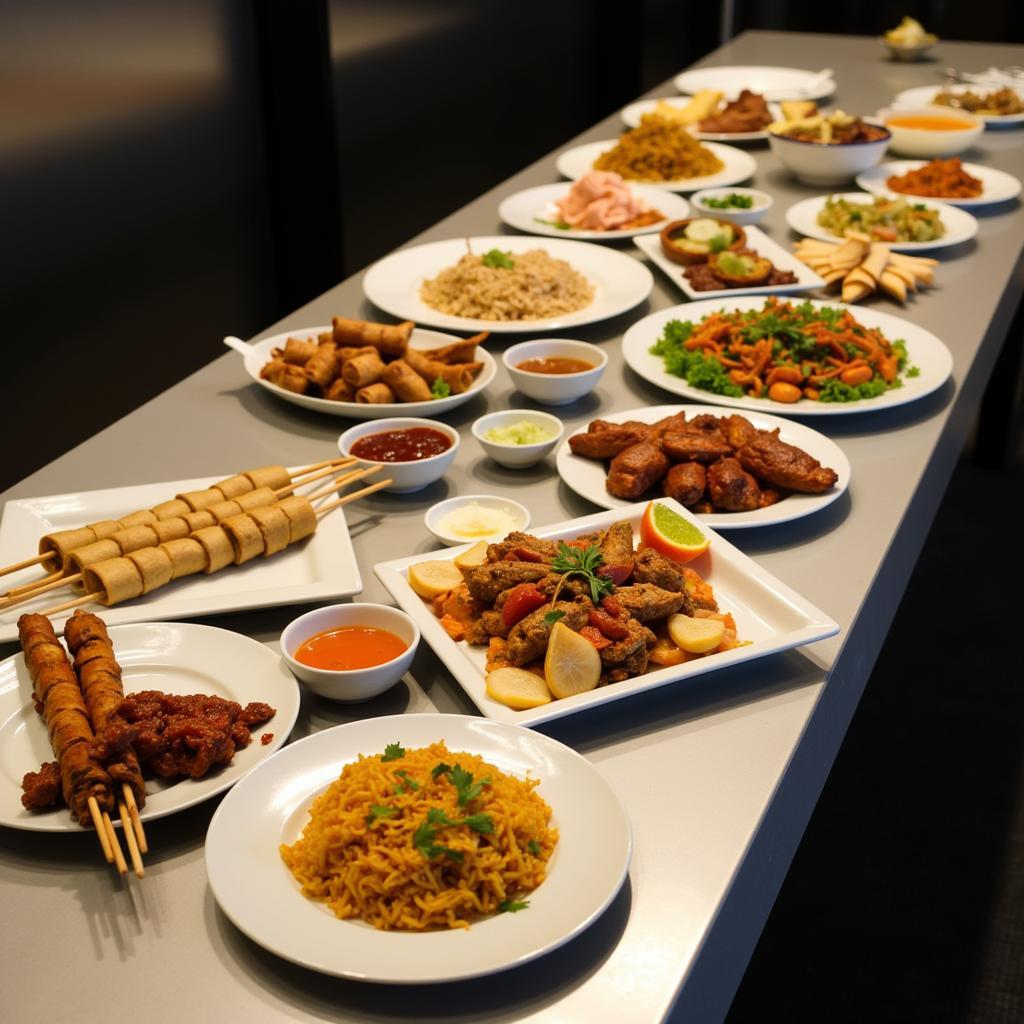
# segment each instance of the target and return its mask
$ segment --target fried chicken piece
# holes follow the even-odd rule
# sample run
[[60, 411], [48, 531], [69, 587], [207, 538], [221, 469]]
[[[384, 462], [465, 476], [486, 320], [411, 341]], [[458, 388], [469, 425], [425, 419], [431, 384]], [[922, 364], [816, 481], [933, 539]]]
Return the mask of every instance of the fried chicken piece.
[[761, 493], [759, 507], [764, 508], [775, 504], [782, 500], [786, 495], [782, 490], [769, 486], [761, 486]]
[[614, 642], [600, 651], [602, 665], [607, 668], [621, 667], [626, 669], [630, 675], [640, 674], [646, 669], [648, 648], [653, 646], [656, 641], [655, 633], [631, 617], [624, 622], [630, 634], [625, 638]]
[[644, 548], [637, 555], [635, 561], [634, 584], [651, 584], [665, 591], [680, 592], [684, 587], [684, 577], [681, 567], [652, 548]]
[[[673, 592], [651, 583], [636, 583], [630, 586], [617, 588], [614, 594], [615, 601], [623, 607], [636, 620], [642, 623], [664, 618], [682, 609], [685, 602], [685, 595], [681, 592], [682, 587]], [[680, 573], [680, 585], [683, 579]]]
[[672, 466], [663, 483], [663, 490], [665, 495], [688, 507], [694, 505], [703, 497], [706, 486], [706, 469], [700, 462], [682, 462]]
[[487, 562], [501, 562], [507, 555], [521, 549], [528, 552], [532, 552], [540, 556], [541, 561], [549, 563], [554, 559], [557, 553], [557, 542], [538, 538], [527, 533], [517, 531], [513, 531], [499, 542], [489, 545], [487, 551]]
[[668, 432], [661, 439], [662, 451], [675, 462], [697, 462], [709, 464], [721, 458], [733, 455], [733, 450], [717, 428], [713, 431], [705, 431], [695, 430], [683, 432]]
[[727, 511], [739, 512], [757, 509], [760, 504], [760, 488], [755, 478], [743, 468], [738, 458], [722, 458], [709, 467], [707, 474], [708, 492], [715, 507]]
[[587, 458], [602, 459], [613, 458], [625, 449], [648, 439], [651, 429], [649, 425], [636, 421], [628, 421], [619, 425], [602, 420], [595, 420], [589, 426], [587, 431], [569, 437], [569, 444], [573, 453]]
[[629, 522], [622, 521], [612, 524], [602, 541], [600, 547], [602, 566], [597, 570], [599, 574], [609, 576], [617, 586], [625, 582], [633, 573], [634, 551], [633, 529]]
[[651, 440], [659, 440], [665, 433], [683, 431], [688, 427], [688, 421], [685, 412], [678, 412], [655, 422], [651, 427]]
[[636, 500], [667, 475], [671, 462], [658, 445], [642, 441], [627, 448], [614, 457], [611, 463], [605, 487], [611, 495], [628, 500]]
[[509, 589], [521, 583], [539, 581], [550, 573], [550, 567], [542, 563], [530, 562], [503, 561], [494, 563], [486, 563], [465, 573], [465, 581], [470, 593], [474, 599], [490, 606], [501, 592]]
[[720, 428], [727, 443], [734, 449], [739, 449], [757, 434], [757, 430], [751, 422], [741, 415], [733, 414], [720, 420]]
[[688, 605], [691, 610], [687, 611], [687, 605], [684, 605], [683, 611], [687, 614], [693, 615], [699, 610], [718, 612], [718, 606], [714, 596], [713, 588], [693, 569], [684, 565], [681, 570], [684, 578], [683, 588], [686, 595]]
[[781, 441], [775, 432], [761, 431], [741, 448], [737, 456], [744, 469], [756, 474], [765, 481], [778, 487], [805, 493], [820, 493], [832, 487], [838, 478], [834, 470], [822, 466], [820, 462], [799, 448]]
[[546, 616], [555, 610], [565, 613], [558, 621], [563, 622], [570, 630], [577, 631], [588, 623], [588, 610], [593, 607], [587, 598], [572, 601], [560, 601], [540, 607], [523, 618], [509, 632], [506, 651], [509, 662], [515, 666], [520, 667], [545, 654], [553, 623], [546, 621]]

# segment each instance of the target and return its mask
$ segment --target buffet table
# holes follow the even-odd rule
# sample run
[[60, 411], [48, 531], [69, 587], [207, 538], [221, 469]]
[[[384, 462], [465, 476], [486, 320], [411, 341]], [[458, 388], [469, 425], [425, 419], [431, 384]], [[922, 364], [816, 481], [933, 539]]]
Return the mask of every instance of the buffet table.
[[[279, 960], [242, 936], [219, 911], [206, 883], [202, 842], [217, 800], [150, 823], [146, 879], [122, 884], [98, 861], [94, 836], [0, 832], [0, 902], [4, 908], [5, 1020], [75, 1022], [139, 1018], [152, 1022], [272, 1021], [541, 1020], [717, 1021], [723, 1019], [855, 709], [970, 426], [1024, 288], [1024, 214], [1018, 205], [983, 211], [977, 240], [942, 253], [937, 284], [903, 313], [942, 338], [954, 354], [954, 379], [935, 395], [904, 407], [815, 423], [840, 444], [854, 468], [850, 492], [821, 513], [789, 524], [732, 533], [729, 539], [842, 625], [838, 637], [743, 668], [719, 671], [551, 723], [542, 730], [584, 754], [616, 789], [633, 824], [634, 853], [628, 881], [604, 915], [582, 935], [554, 953], [498, 975], [453, 985], [402, 988], [360, 984], [326, 977]], [[307, 463], [333, 456], [343, 422], [281, 403], [248, 382], [236, 354], [228, 353], [2, 495], [3, 499], [227, 473], [241, 465]], [[345, 510], [368, 601], [390, 602], [371, 569], [375, 563], [435, 547], [421, 520], [425, 509], [446, 496], [476, 492], [507, 494], [529, 506], [536, 526], [595, 511], [558, 481], [552, 461], [514, 474], [487, 460], [469, 433], [470, 422], [487, 411], [521, 403], [501, 368], [487, 393], [444, 417], [464, 438], [448, 478], [413, 496], [375, 494]], [[831, 65], [840, 86], [833, 102], [856, 113], [874, 111], [902, 89], [936, 81], [935, 68], [1024, 64], [1022, 47], [941, 43], [938, 63], [890, 64], [876, 40], [750, 32], [708, 57], [708, 64]], [[346, 707], [305, 694], [293, 739], [358, 718], [422, 711], [476, 713], [425, 643], [405, 681], [370, 703]], [[673, 400], [623, 367], [618, 338], [631, 323], [682, 298], [658, 271], [649, 302], [616, 319], [574, 333], [603, 345], [612, 361], [596, 392], [563, 411], [570, 432], [605, 412]], [[413, 242], [498, 232], [497, 205], [511, 191], [557, 180], [552, 154], [456, 212]], [[753, 184], [774, 194], [775, 204], [763, 226], [777, 241], [791, 241], [783, 218], [788, 205], [818, 191], [787, 176], [762, 146]], [[328, 322], [332, 313], [374, 318], [356, 275], [264, 332]], [[1022, 131], [989, 132], [970, 158], [1024, 177]], [[273, 645], [296, 608], [209, 620]], [[609, 137], [620, 130], [617, 112], [575, 142]], [[672, 95], [669, 83], [649, 95]]]

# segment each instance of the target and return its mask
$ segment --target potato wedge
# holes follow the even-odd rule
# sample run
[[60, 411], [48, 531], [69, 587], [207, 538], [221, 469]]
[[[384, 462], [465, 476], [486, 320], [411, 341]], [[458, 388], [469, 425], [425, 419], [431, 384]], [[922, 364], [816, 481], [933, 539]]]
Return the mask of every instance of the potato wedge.
[[515, 710], [523, 710], [535, 708], [551, 702], [552, 697], [544, 680], [538, 674], [514, 667], [501, 667], [488, 672], [486, 676], [486, 688], [488, 695], [506, 706]]
[[684, 614], [678, 613], [669, 617], [667, 625], [670, 637], [681, 650], [694, 654], [703, 654], [714, 650], [722, 641], [725, 630], [725, 623], [719, 620], [710, 618], [693, 618]]
[[462, 573], [452, 561], [433, 560], [416, 563], [409, 567], [408, 580], [410, 587], [421, 597], [431, 600], [458, 586], [463, 580]]
[[486, 562], [487, 551], [488, 545], [486, 541], [479, 541], [470, 548], [456, 557], [453, 562], [459, 569], [464, 571], [478, 567]]

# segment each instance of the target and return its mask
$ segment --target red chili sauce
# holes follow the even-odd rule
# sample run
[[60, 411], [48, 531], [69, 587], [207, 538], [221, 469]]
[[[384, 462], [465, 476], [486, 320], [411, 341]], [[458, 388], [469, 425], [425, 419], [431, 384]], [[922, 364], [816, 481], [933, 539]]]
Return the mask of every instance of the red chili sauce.
[[317, 633], [305, 640], [293, 655], [297, 661], [318, 669], [348, 671], [374, 667], [387, 663], [402, 654], [409, 647], [402, 639], [390, 631], [370, 626], [346, 626]]
[[350, 448], [351, 454], [359, 458], [379, 462], [392, 463], [418, 461], [433, 457], [448, 450], [452, 445], [451, 439], [441, 431], [425, 427], [413, 427], [370, 434], [358, 439]]

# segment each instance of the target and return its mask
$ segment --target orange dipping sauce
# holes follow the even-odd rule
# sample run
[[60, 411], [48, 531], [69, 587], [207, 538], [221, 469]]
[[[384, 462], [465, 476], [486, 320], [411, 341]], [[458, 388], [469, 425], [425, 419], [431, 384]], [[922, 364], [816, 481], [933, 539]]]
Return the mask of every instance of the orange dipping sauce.
[[566, 357], [544, 357], [529, 359], [516, 365], [516, 368], [527, 372], [546, 374], [567, 374], [578, 373], [594, 369], [595, 364], [583, 360]]
[[967, 130], [975, 127], [972, 123], [958, 119], [939, 116], [917, 115], [908, 115], [906, 116], [895, 116], [887, 118], [885, 124], [890, 127], [934, 131], [948, 131]]
[[295, 661], [321, 670], [346, 671], [376, 667], [392, 660], [407, 650], [408, 646], [401, 638], [389, 631], [370, 626], [344, 626], [315, 634], [302, 643], [294, 653]]

